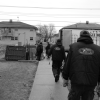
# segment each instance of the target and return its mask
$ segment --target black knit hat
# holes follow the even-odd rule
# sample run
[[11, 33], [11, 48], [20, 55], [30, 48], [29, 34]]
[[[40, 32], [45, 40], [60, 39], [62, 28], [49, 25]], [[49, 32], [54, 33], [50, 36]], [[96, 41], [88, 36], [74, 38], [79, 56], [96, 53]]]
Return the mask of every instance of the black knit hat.
[[77, 42], [82, 42], [88, 44], [93, 44], [93, 40], [89, 32], [85, 30], [80, 32], [80, 36], [77, 40]]
[[62, 45], [61, 39], [58, 39], [56, 43], [58, 45]]
[[81, 31], [80, 33], [80, 37], [85, 37], [83, 36], [87, 37], [86, 36], [90, 37], [90, 33], [89, 32], [85, 30], [86, 31]]
[[57, 43], [61, 43], [61, 39], [59, 39], [58, 38]]

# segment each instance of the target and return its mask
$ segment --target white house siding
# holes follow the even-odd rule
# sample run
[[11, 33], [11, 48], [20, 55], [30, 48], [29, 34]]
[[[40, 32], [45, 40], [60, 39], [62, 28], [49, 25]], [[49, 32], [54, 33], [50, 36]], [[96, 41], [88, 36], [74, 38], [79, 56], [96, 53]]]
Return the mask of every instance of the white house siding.
[[[13, 37], [18, 37], [18, 40], [11, 40], [11, 38], [5, 39], [7, 40], [3, 39], [3, 41], [1, 38], [0, 43], [3, 44], [3, 43], [10, 44], [18, 44], [19, 41], [21, 44], [22, 45], [27, 44], [34, 45], [36, 42], [36, 33], [35, 29], [21, 29], [15, 28], [17, 29], [13, 28], [12, 27], [11, 31], [12, 29]], [[30, 37], [33, 37], [33, 40], [30, 40]], [[0, 36], [2, 36], [1, 31], [0, 32]]]
[[[69, 45], [72, 43], [77, 42], [78, 37], [79, 39], [80, 33], [82, 30], [78, 29], [63, 29], [63, 36], [62, 34], [63, 38], [62, 36], [63, 40], [63, 44], [65, 48], [65, 49], [69, 49]], [[90, 34], [94, 42], [94, 44], [96, 44], [100, 46], [100, 30], [87, 30]]]
[[[90, 34], [94, 42], [94, 44], [96, 44], [100, 46], [100, 30], [87, 30]], [[74, 30], [76, 29], [72, 29], [72, 35], [73, 37], [72, 38], [73, 42], [77, 41], [78, 36], [79, 38], [80, 32], [83, 30], [76, 30], [78, 29]]]
[[[21, 42], [23, 44], [21, 45], [28, 44], [32, 45], [36, 44], [36, 31], [33, 29], [18, 29], [18, 32], [17, 32], [19, 40], [18, 38], [18, 42]], [[30, 40], [30, 37], [33, 37], [33, 40]], [[32, 30], [33, 30], [33, 31], [32, 32]]]

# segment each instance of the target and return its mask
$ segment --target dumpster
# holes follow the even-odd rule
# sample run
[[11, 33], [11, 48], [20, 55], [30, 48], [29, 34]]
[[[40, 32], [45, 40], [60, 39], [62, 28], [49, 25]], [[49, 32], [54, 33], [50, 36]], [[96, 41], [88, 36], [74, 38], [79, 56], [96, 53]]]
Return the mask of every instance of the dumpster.
[[7, 60], [17, 61], [20, 60], [25, 60], [26, 58], [26, 47], [22, 46], [8, 46], [6, 47], [5, 58]]

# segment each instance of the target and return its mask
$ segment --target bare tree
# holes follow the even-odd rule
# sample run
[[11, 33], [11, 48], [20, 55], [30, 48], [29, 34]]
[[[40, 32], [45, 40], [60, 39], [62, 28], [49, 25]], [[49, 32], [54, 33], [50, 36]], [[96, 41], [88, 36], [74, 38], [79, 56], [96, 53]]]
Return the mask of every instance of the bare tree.
[[55, 28], [53, 24], [49, 24], [51, 25], [46, 26], [48, 25], [39, 25], [38, 28], [40, 34], [42, 34], [45, 40], [48, 41], [49, 38], [51, 42], [51, 37], [55, 32], [56, 34], [56, 32]]
[[49, 36], [48, 36], [51, 42], [51, 38], [54, 34], [55, 32], [56, 34], [55, 28], [53, 24], [50, 24], [49, 27]]

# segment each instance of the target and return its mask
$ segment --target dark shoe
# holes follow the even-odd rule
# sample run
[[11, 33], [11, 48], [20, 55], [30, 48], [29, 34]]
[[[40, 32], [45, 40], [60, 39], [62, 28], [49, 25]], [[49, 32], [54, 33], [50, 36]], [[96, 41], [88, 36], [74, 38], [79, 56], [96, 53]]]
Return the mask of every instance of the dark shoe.
[[57, 75], [55, 75], [55, 82], [58, 82], [59, 78], [59, 76]]

